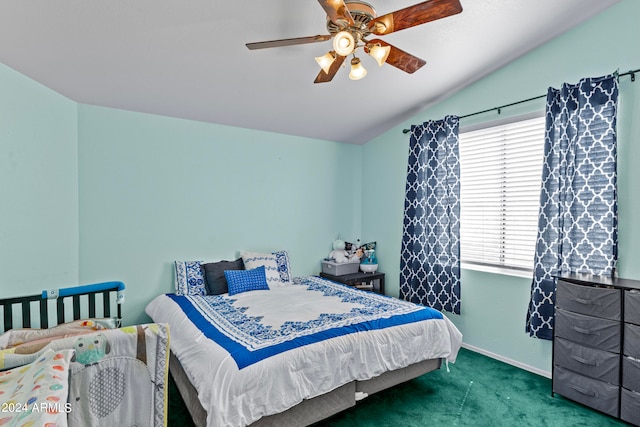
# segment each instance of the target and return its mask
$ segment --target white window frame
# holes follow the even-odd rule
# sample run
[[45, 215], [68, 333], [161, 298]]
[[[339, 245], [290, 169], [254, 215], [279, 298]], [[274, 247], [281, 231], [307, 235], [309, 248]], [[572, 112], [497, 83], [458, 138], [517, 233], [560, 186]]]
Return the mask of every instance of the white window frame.
[[[544, 140], [544, 112], [529, 114], [462, 128], [460, 132], [461, 206], [461, 268], [531, 278], [533, 267], [537, 232]], [[512, 133], [515, 127], [533, 125], [535, 130], [532, 138], [528, 133], [521, 139]], [[533, 168], [516, 166], [505, 163], [507, 156], [521, 160], [531, 158]], [[518, 158], [519, 146], [528, 153]], [[481, 168], [493, 164], [492, 173]], [[514, 171], [523, 172], [523, 177], [520, 181]], [[478, 215], [473, 214], [470, 206], [474, 206]], [[539, 172], [535, 173], [536, 161], [539, 166]], [[514, 215], [514, 208], [523, 213]], [[539, 149], [535, 145], [538, 138], [539, 134]], [[477, 180], [480, 176], [487, 180]], [[488, 230], [488, 234], [478, 230]], [[516, 192], [519, 198], [513, 197]], [[475, 240], [478, 244], [469, 243]]]

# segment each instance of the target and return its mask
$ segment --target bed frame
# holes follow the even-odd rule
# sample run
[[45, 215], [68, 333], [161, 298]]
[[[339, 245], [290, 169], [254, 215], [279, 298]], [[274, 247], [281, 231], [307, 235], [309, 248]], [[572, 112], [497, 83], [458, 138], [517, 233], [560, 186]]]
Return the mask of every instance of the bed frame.
[[[377, 377], [363, 381], [352, 381], [328, 393], [303, 401], [297, 405], [281, 413], [264, 417], [253, 423], [250, 427], [258, 427], [307, 426], [325, 419], [351, 407], [355, 406], [357, 400], [377, 392], [410, 380], [427, 373], [440, 368], [442, 363], [442, 359], [429, 359], [401, 369], [386, 372]], [[205, 427], [207, 414], [206, 409], [201, 406], [196, 389], [189, 380], [182, 366], [172, 352], [170, 358], [170, 372], [196, 426]]]
[[[18, 327], [28, 328], [37, 323], [40, 328], [46, 328], [73, 320], [80, 320], [84, 305], [86, 299], [86, 313], [88, 318], [101, 317], [115, 317], [119, 323], [122, 319], [121, 306], [124, 301], [124, 293], [125, 285], [121, 282], [104, 282], [93, 284], [67, 288], [45, 290], [39, 294], [27, 296], [0, 299], [0, 308], [2, 312], [0, 333], [15, 328], [15, 320], [20, 320]], [[49, 315], [52, 308], [55, 308], [55, 320], [51, 320]], [[101, 299], [101, 307], [97, 305], [97, 300]], [[67, 311], [69, 301], [72, 309]], [[69, 314], [70, 310], [72, 319], [71, 320]]]

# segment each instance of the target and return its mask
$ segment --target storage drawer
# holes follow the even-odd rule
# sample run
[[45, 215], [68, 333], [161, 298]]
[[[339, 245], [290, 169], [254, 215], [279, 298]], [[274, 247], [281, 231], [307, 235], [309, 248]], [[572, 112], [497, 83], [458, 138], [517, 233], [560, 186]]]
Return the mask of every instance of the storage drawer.
[[553, 384], [553, 391], [562, 395], [570, 399], [615, 417], [619, 416], [619, 387], [597, 380], [583, 376], [561, 367], [554, 367]]
[[621, 419], [628, 422], [636, 425], [640, 425], [640, 393], [631, 391], [623, 388], [621, 390], [621, 413], [620, 415]]
[[640, 291], [636, 290], [625, 290], [625, 317], [624, 321], [638, 325], [640, 325]]
[[564, 339], [558, 338], [554, 342], [554, 363], [559, 366], [569, 369], [577, 373], [607, 382], [614, 385], [619, 385], [620, 377], [620, 356], [619, 354], [591, 348]]
[[593, 317], [580, 314], [574, 313], [558, 308], [556, 311], [555, 324], [554, 328], [556, 337], [564, 338], [588, 346], [616, 353], [620, 353], [621, 338], [621, 323], [617, 321]]
[[623, 361], [623, 378], [622, 382], [624, 387], [628, 389], [633, 391], [640, 392], [640, 359], [632, 359], [624, 356]]
[[624, 354], [628, 356], [640, 359], [640, 326], [625, 323], [624, 338]]
[[620, 289], [604, 288], [575, 284], [560, 280], [558, 282], [556, 296], [556, 307], [562, 308], [566, 310], [598, 317], [615, 320], [620, 320], [622, 305]]

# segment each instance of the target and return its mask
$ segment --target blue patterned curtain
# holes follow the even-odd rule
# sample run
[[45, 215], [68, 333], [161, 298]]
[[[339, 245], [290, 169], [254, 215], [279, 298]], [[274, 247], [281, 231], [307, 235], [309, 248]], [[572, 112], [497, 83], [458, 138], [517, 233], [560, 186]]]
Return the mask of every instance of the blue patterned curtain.
[[545, 339], [552, 339], [556, 282], [554, 275], [569, 273], [587, 273], [599, 275], [611, 275], [617, 260], [617, 186], [616, 163], [616, 116], [618, 91], [617, 76], [612, 75], [604, 77], [583, 79], [576, 85], [564, 84], [560, 90], [550, 88], [547, 95], [545, 149], [540, 200], [540, 210], [531, 297], [527, 315], [526, 331], [532, 336]]
[[443, 120], [426, 122], [422, 125], [412, 126], [411, 132], [404, 212], [403, 236], [401, 253], [400, 298], [435, 308], [460, 314], [460, 173], [458, 147], [459, 118], [454, 116], [447, 116]]

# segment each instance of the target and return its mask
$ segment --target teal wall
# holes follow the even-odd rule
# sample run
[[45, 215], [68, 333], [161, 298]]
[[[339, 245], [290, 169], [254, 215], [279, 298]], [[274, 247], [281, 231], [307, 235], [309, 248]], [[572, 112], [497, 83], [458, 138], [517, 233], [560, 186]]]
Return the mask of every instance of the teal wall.
[[13, 296], [37, 293], [50, 286], [57, 287], [64, 284], [76, 284], [78, 277], [78, 227], [77, 104], [5, 66], [0, 63], [0, 288], [2, 296]]
[[[378, 236], [380, 269], [386, 272], [389, 294], [397, 295], [399, 287], [399, 252], [401, 243], [403, 202], [409, 137], [402, 133], [403, 129], [430, 119], [439, 119], [448, 114], [462, 115], [545, 94], [549, 86], [558, 87], [564, 82], [576, 82], [581, 78], [640, 68], [640, 53], [634, 31], [640, 11], [640, 1], [624, 0], [596, 17], [495, 72], [384, 134], [364, 146], [363, 163], [367, 169], [380, 172], [367, 178], [370, 185], [363, 188], [363, 216], [362, 227], [364, 236]], [[531, 279], [462, 270], [462, 315], [449, 315], [463, 333], [465, 343], [507, 359], [547, 372], [551, 369], [551, 346], [549, 342], [528, 337], [524, 331]], [[637, 119], [640, 112], [640, 81], [632, 84], [628, 76], [620, 80], [620, 94], [618, 127], [619, 135], [619, 276], [640, 280], [640, 226], [636, 220], [640, 211], [640, 193], [636, 190], [640, 179], [640, 123]], [[493, 112], [461, 120], [461, 127], [481, 122], [543, 110], [543, 100], [501, 110], [503, 114]]]
[[142, 310], [155, 295], [172, 291], [174, 277], [172, 261], [177, 260], [205, 260], [234, 259], [240, 250], [258, 251], [289, 250], [294, 275], [318, 274], [321, 259], [330, 252], [332, 240], [339, 234], [345, 238], [360, 237], [361, 175], [361, 146], [298, 138], [289, 136], [104, 108], [79, 105], [80, 282], [87, 283], [115, 279], [127, 284], [126, 323], [148, 320]]
[[258, 251], [289, 250], [294, 275], [318, 274], [321, 259], [331, 251], [331, 242], [339, 235], [352, 240], [361, 237], [361, 146], [309, 139], [77, 104], [0, 64], [0, 220], [0, 297], [37, 293], [44, 289], [113, 280], [125, 281], [127, 288], [124, 316], [127, 324], [149, 321], [143, 309], [154, 296], [174, 290], [173, 261], [234, 259], [240, 250]]

